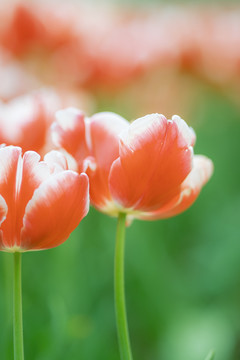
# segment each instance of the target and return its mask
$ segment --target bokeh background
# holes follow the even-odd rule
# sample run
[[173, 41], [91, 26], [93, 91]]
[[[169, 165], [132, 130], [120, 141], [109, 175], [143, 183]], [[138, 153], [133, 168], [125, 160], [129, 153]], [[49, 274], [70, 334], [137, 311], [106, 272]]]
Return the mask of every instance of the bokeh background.
[[[134, 221], [127, 229], [125, 269], [126, 298], [130, 333], [134, 358], [145, 360], [203, 360], [211, 349], [216, 350], [216, 360], [240, 360], [240, 352], [240, 119], [240, 8], [237, 3], [227, 4], [222, 1], [211, 5], [205, 2], [165, 3], [140, 1], [108, 3], [104, 1], [88, 7], [80, 2], [74, 2], [73, 8], [67, 11], [63, 3], [42, 4], [36, 3], [1, 3], [0, 45], [1, 49], [0, 97], [6, 104], [15, 97], [46, 86], [57, 92], [67, 91], [74, 95], [74, 103], [68, 102], [68, 106], [79, 103], [89, 115], [102, 110], [114, 111], [130, 120], [152, 112], [164, 113], [168, 118], [177, 112], [197, 133], [196, 154], [204, 154], [213, 160], [215, 168], [213, 177], [204, 188], [195, 204], [184, 213], [174, 218], [152, 222]], [[72, 234], [67, 242], [55, 249], [23, 254], [23, 301], [25, 357], [32, 360], [88, 359], [93, 360], [119, 360], [114, 308], [113, 273], [116, 220], [98, 212], [92, 207], [89, 214]], [[13, 359], [12, 320], [12, 254], [0, 253], [0, 359]], [[13, 68], [21, 73], [20, 80], [15, 80]]]

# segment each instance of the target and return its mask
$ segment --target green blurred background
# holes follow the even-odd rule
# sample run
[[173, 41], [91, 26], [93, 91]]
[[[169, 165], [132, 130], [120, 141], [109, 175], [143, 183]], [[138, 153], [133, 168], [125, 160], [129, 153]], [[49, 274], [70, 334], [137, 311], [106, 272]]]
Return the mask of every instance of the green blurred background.
[[[194, 101], [184, 115], [186, 121], [193, 127], [197, 135], [195, 154], [204, 154], [213, 160], [215, 168], [213, 177], [204, 188], [195, 204], [186, 212], [174, 218], [152, 222], [134, 221], [127, 229], [125, 269], [126, 298], [130, 333], [134, 359], [149, 360], [202, 360], [212, 348], [216, 350], [216, 360], [240, 360], [240, 240], [239, 236], [240, 212], [240, 168], [239, 164], [240, 108], [219, 90], [194, 77], [189, 86], [196, 95]], [[120, 360], [115, 325], [113, 281], [113, 270], [116, 220], [92, 209], [66, 243], [55, 249], [23, 254], [23, 301], [25, 358], [39, 360], [87, 359], [94, 360]], [[13, 359], [12, 340], [12, 269], [13, 258], [11, 254], [1, 253], [0, 260], [0, 322], [1, 326], [0, 347], [0, 359]], [[115, 111], [129, 119], [140, 116], [137, 101], [125, 96], [124, 88], [119, 94], [98, 94], [96, 111], [107, 110]], [[176, 112], [173, 103], [171, 115]]]

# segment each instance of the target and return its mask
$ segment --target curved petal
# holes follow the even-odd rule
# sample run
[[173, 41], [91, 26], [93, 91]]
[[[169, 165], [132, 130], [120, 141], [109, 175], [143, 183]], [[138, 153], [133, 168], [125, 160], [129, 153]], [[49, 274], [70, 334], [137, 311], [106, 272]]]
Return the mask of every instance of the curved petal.
[[21, 181], [21, 173], [18, 168], [21, 168], [21, 149], [18, 147], [8, 146], [0, 148], [0, 193], [8, 207], [8, 211], [6, 219], [1, 225], [1, 229], [3, 236], [1, 241], [4, 247], [11, 247], [15, 245], [16, 240], [16, 234], [15, 230], [16, 226], [17, 206], [16, 204], [17, 190]]
[[80, 169], [82, 168], [82, 163], [88, 155], [88, 149], [85, 137], [85, 117], [82, 111], [74, 108], [68, 108], [63, 110], [57, 111], [56, 116], [57, 120], [53, 123], [51, 127], [52, 137], [53, 142], [55, 145], [64, 149], [71, 155], [76, 159], [79, 165]]
[[17, 236], [15, 241], [16, 245], [20, 247], [20, 233], [23, 223], [23, 218], [25, 211], [26, 206], [29, 201], [32, 197], [34, 192], [40, 185], [44, 181], [49, 178], [50, 174], [50, 170], [46, 163], [40, 160], [40, 155], [35, 152], [31, 151], [27, 151], [24, 155], [19, 168], [19, 172], [21, 175], [21, 180], [18, 185], [17, 195], [16, 199], [17, 207], [17, 214], [15, 232]]
[[25, 211], [26, 206], [29, 201], [32, 197], [36, 189], [46, 180], [53, 174], [67, 169], [67, 163], [66, 159], [62, 154], [57, 151], [52, 151], [45, 155], [44, 161], [40, 161], [40, 155], [33, 151], [29, 151], [24, 154], [21, 170], [19, 166], [19, 170], [21, 173], [21, 180], [17, 194], [17, 207], [16, 234], [19, 234], [16, 241], [16, 245], [20, 247], [20, 232], [23, 225], [23, 219]]
[[4, 198], [0, 195], [0, 226], [6, 218], [8, 210], [8, 207]]
[[32, 150], [39, 151], [45, 143], [45, 140], [47, 128], [46, 117], [43, 104], [37, 95], [32, 94], [19, 97], [6, 104], [0, 104], [0, 142], [9, 145], [16, 145], [21, 147], [24, 152], [31, 149]]
[[119, 135], [122, 130], [126, 129], [129, 125], [128, 121], [115, 113], [107, 112], [101, 112], [103, 113], [98, 113], [92, 116], [88, 124], [89, 128], [90, 140], [89, 144], [91, 151], [90, 165], [86, 172], [88, 174], [90, 181], [90, 193], [91, 201], [95, 207], [102, 209], [107, 205], [105, 204], [113, 201], [109, 191], [108, 180], [109, 173], [112, 163], [119, 155]]
[[[0, 194], [0, 226], [3, 223], [6, 218], [8, 212], [8, 208], [6, 202], [2, 196]], [[4, 250], [4, 248], [6, 248], [8, 244], [4, 242], [3, 233], [1, 229], [0, 230], [0, 250]]]
[[120, 157], [112, 164], [109, 180], [109, 185], [112, 196], [122, 207], [143, 211], [152, 211], [164, 205], [179, 192], [180, 185], [192, 169], [192, 154], [193, 132], [181, 118], [168, 120], [162, 115], [156, 114], [152, 114], [136, 120], [130, 125], [128, 129], [121, 134], [120, 147]]
[[72, 171], [68, 170], [53, 175], [39, 186], [34, 193], [32, 198], [27, 205], [23, 221], [23, 227], [21, 233], [21, 247], [26, 250], [33, 250], [51, 248], [59, 245], [66, 240], [82, 219], [87, 214], [89, 206], [88, 185], [88, 178], [86, 174], [79, 175]]
[[154, 212], [145, 213], [138, 216], [140, 219], [149, 220], [153, 220], [166, 218], [174, 216], [188, 209], [194, 202], [198, 196], [202, 188], [212, 175], [213, 169], [213, 164], [211, 160], [201, 155], [195, 155], [193, 163], [193, 168], [192, 170], [182, 184], [180, 193], [166, 205], [158, 210]]
[[66, 157], [61, 153], [59, 151], [53, 150], [49, 152], [44, 156], [44, 162], [47, 163], [48, 167], [49, 168], [51, 173], [55, 173], [61, 171], [66, 170], [68, 169], [68, 165]]
[[108, 172], [112, 163], [119, 155], [119, 134], [123, 131], [129, 128], [129, 122], [122, 117], [114, 113], [110, 112], [102, 112], [94, 115], [90, 118], [90, 139], [91, 143], [90, 146], [92, 155], [94, 155], [96, 162], [101, 169], [106, 169]]
[[185, 121], [179, 116], [177, 115], [173, 115], [172, 117], [172, 121], [173, 121], [177, 124], [179, 132], [182, 134], [182, 137], [186, 143], [190, 146], [194, 146], [196, 141], [196, 135], [193, 129], [194, 128], [189, 127]]

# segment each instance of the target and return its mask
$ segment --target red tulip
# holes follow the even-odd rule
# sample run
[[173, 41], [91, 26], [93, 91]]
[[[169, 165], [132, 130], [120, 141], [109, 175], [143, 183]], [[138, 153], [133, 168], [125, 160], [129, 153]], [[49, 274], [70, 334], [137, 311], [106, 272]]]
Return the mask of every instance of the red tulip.
[[85, 167], [90, 180], [90, 195], [92, 204], [101, 211], [114, 215], [124, 211], [130, 217], [141, 218], [150, 220], [172, 216], [184, 211], [194, 202], [202, 187], [212, 174], [212, 161], [203, 156], [193, 156], [193, 149], [195, 138], [195, 132], [178, 116], [173, 116], [172, 120], [167, 120], [163, 115], [152, 114], [136, 120], [131, 124], [116, 114], [110, 113], [100, 113], [88, 118], [75, 109], [67, 109], [57, 113], [57, 121], [52, 128], [56, 145], [63, 147], [78, 161], [80, 170]]
[[6, 103], [0, 103], [0, 143], [3, 143], [7, 145], [13, 145], [20, 146], [24, 151], [31, 150], [39, 151], [45, 145], [45, 141], [47, 129], [47, 118], [45, 106], [37, 93], [18, 97], [5, 104]]
[[16, 97], [5, 103], [0, 101], [0, 144], [12, 145], [21, 147], [23, 151], [33, 150], [37, 152], [42, 156], [54, 148], [51, 140], [50, 131], [50, 127], [53, 121], [56, 110], [70, 102], [75, 100], [71, 94], [58, 92], [47, 88], [43, 88], [36, 91]]
[[48, 249], [59, 245], [65, 241], [76, 227], [88, 211], [88, 179], [86, 174], [79, 174], [73, 171], [67, 170], [67, 163], [65, 157], [57, 151], [52, 151], [45, 156], [44, 161], [40, 161], [40, 157], [36, 152], [28, 151], [22, 156], [22, 148], [11, 146], [0, 148], [0, 250], [12, 252], [18, 251], [20, 252], [32, 250]]

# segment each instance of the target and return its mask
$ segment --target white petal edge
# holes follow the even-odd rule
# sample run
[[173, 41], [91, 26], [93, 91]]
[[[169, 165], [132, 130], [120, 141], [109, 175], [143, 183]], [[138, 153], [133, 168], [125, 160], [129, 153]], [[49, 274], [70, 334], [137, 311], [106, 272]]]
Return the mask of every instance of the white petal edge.
[[159, 132], [159, 127], [165, 131], [165, 125], [168, 121], [164, 115], [155, 113], [156, 114], [150, 114], [143, 117], [137, 119], [132, 122], [127, 129], [122, 131], [120, 134], [120, 142], [121, 146], [120, 149], [125, 146], [132, 151], [136, 150], [137, 148], [141, 146], [142, 139], [146, 137], [149, 134], [154, 134], [157, 128]]
[[172, 117], [172, 121], [176, 123], [178, 127], [180, 133], [189, 146], [193, 146], [195, 143], [196, 139], [196, 135], [192, 127], [189, 127], [185, 121], [181, 117], [177, 115], [173, 115]]
[[44, 156], [44, 161], [48, 166], [50, 170], [51, 173], [54, 173], [66, 170], [68, 169], [68, 165], [66, 157], [61, 153], [59, 151], [53, 150], [49, 152]]

